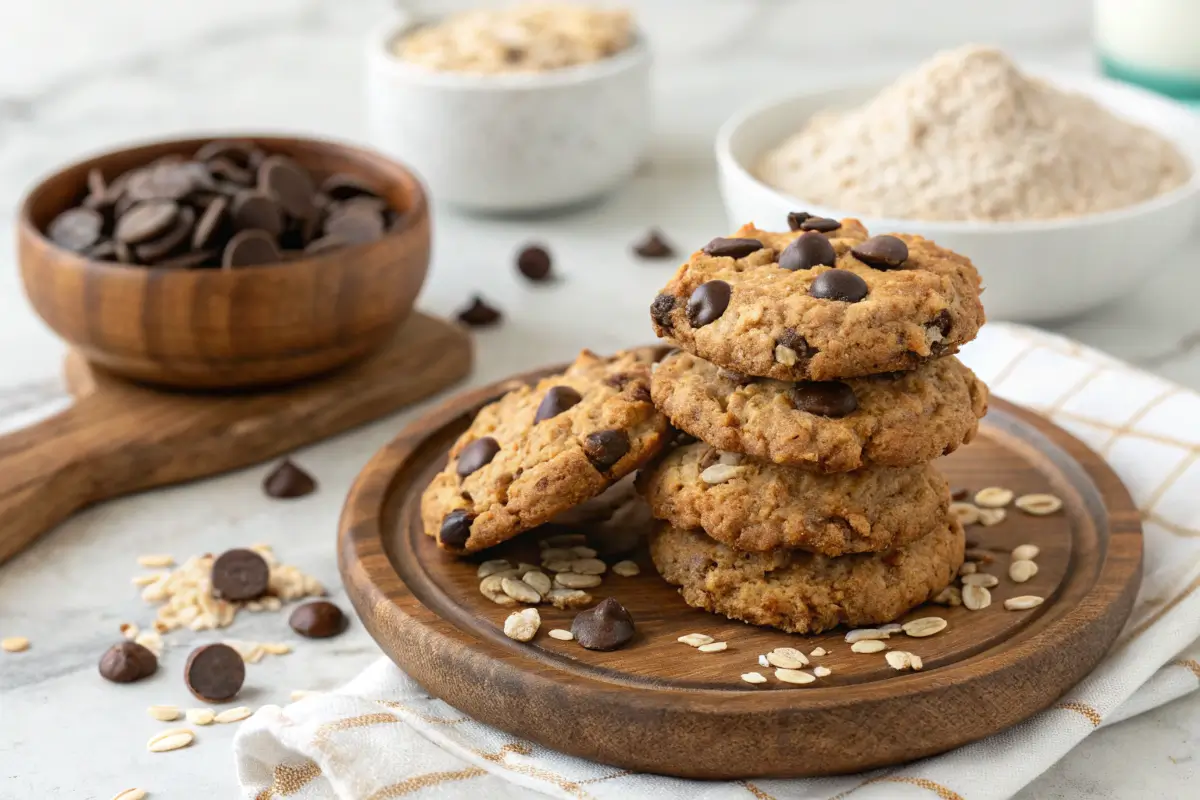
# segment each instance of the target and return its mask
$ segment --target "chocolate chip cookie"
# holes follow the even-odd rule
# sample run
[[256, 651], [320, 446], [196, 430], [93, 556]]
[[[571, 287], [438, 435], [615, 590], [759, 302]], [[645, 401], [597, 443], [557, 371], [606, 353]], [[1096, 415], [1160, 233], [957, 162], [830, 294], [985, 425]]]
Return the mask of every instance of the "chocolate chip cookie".
[[700, 528], [713, 538], [737, 550], [759, 552], [782, 548], [797, 548], [829, 556], [880, 551], [917, 540], [946, 518], [950, 500], [948, 482], [930, 465], [907, 467], [872, 467], [850, 473], [822, 474], [783, 467], [735, 453], [722, 453], [702, 442], [677, 448], [639, 474], [637, 482], [654, 516], [680, 529]]
[[798, 550], [780, 549], [763, 553], [746, 553], [733, 550], [695, 529], [680, 529], [661, 522], [650, 537], [650, 554], [658, 570], [668, 582], [680, 587], [680, 593], [687, 604], [732, 618], [796, 633], [817, 633], [840, 625], [861, 626], [890, 622], [932, 597], [952, 581], [964, 557], [964, 533], [957, 520], [948, 519], [935, 526], [928, 534], [904, 547], [880, 553], [867, 553], [831, 558]]
[[723, 450], [739, 452], [778, 463], [827, 472], [851, 471], [866, 465], [913, 466], [951, 452], [972, 439], [987, 408], [987, 388], [973, 373], [953, 356], [933, 360], [912, 371], [834, 381], [789, 383], [733, 373], [688, 353], [676, 352], [666, 357], [654, 370], [652, 398], [676, 427]]
[[810, 217], [792, 232], [771, 233], [746, 224], [731, 237], [714, 239], [681, 267], [651, 305], [651, 317], [656, 333], [688, 351], [733, 371], [782, 380], [828, 380], [915, 368], [931, 358], [956, 352], [959, 346], [973, 339], [984, 321], [979, 275], [969, 260], [919, 236], [902, 234], [871, 237], [858, 220], [821, 220], [817, 226]]
[[451, 448], [447, 465], [432, 481], [421, 498], [424, 529], [445, 549], [465, 554], [490, 547], [542, 523], [596, 495], [652, 458], [664, 446], [670, 425], [652, 404], [649, 391], [650, 367], [660, 350], [640, 347], [605, 359], [585, 350], [565, 373], [540, 380], [536, 386], [520, 386], [479, 411], [471, 425]]

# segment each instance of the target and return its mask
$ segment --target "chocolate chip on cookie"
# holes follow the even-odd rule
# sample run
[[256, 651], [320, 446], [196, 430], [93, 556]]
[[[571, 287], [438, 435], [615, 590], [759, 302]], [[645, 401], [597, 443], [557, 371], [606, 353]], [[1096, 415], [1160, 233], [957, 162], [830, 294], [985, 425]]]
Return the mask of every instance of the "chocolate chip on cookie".
[[579, 403], [582, 399], [580, 393], [568, 386], [554, 386], [547, 391], [535, 414], [534, 424], [554, 417]]
[[780, 267], [789, 271], [806, 270], [818, 265], [833, 266], [836, 260], [836, 252], [827, 237], [815, 232], [806, 232], [789, 244], [781, 254], [778, 262]]
[[858, 275], [848, 270], [835, 268], [824, 272], [816, 277], [810, 287], [809, 295], [818, 299], [826, 299], [850, 302], [857, 302], [866, 297], [868, 290], [866, 282]]
[[499, 444], [493, 437], [483, 437], [472, 442], [462, 449], [458, 457], [456, 471], [460, 477], [466, 477], [490, 463], [501, 449]]
[[728, 257], [736, 259], [742, 258], [762, 249], [763, 245], [761, 241], [751, 238], [733, 238], [719, 237], [714, 239], [702, 248], [703, 252], [713, 257]]
[[438, 535], [439, 542], [448, 549], [456, 549], [464, 547], [470, 537], [472, 520], [468, 512], [464, 509], [457, 509], [444, 516]]
[[810, 358], [817, 352], [804, 337], [800, 335], [792, 328], [785, 328], [776, 340], [776, 360], [782, 362], [781, 354], [779, 348], [791, 351], [796, 362]]
[[909, 256], [907, 243], [897, 237], [889, 235], [878, 235], [870, 238], [852, 248], [851, 252], [856, 258], [874, 268], [882, 270], [894, 269], [902, 266]]
[[787, 222], [790, 231], [799, 231], [804, 222], [812, 218], [812, 214], [802, 211], [795, 211], [787, 213]]
[[695, 289], [689, 299], [687, 307], [687, 314], [690, 324], [695, 328], [706, 326], [722, 316], [728, 307], [732, 294], [731, 286], [723, 280], [713, 280], [702, 284]]
[[628, 434], [624, 430], [612, 429], [589, 434], [584, 440], [583, 448], [585, 455], [598, 471], [603, 472], [607, 471], [629, 452], [630, 442]]
[[854, 412], [858, 407], [857, 398], [852, 388], [845, 383], [837, 381], [818, 382], [804, 381], [795, 384], [792, 391], [792, 403], [797, 410], [826, 417], [839, 418]]
[[675, 296], [663, 293], [656, 296], [651, 306], [651, 316], [654, 322], [663, 328], [670, 329], [672, 326], [670, 315], [676, 306], [677, 300]]
[[801, 223], [800, 229], [806, 231], [815, 231], [823, 233], [833, 232], [841, 227], [841, 222], [835, 219], [811, 216]]

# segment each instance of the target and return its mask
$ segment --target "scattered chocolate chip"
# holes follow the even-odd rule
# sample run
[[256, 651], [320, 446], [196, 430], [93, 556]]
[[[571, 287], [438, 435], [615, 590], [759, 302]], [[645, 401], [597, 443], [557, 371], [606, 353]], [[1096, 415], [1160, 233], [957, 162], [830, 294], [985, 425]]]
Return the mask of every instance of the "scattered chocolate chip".
[[534, 424], [556, 416], [577, 404], [582, 400], [581, 394], [569, 386], [553, 386], [547, 392], [535, 413]]
[[836, 418], [843, 417], [855, 411], [858, 406], [857, 399], [852, 388], [843, 382], [835, 381], [814, 382], [809, 380], [795, 383], [791, 391], [793, 405], [797, 410], [821, 416]]
[[291, 499], [305, 496], [314, 492], [317, 487], [316, 479], [289, 459], [285, 459], [263, 480], [263, 490], [268, 496], [279, 499]]
[[970, 495], [970, 490], [964, 487], [955, 487], [951, 489], [951, 499], [955, 501], [961, 501], [966, 499]]
[[501, 321], [502, 315], [499, 310], [487, 304], [479, 294], [473, 296], [471, 304], [458, 312], [457, 317], [459, 321], [472, 327], [480, 327], [493, 325]]
[[544, 247], [536, 245], [529, 245], [520, 250], [517, 256], [516, 263], [517, 269], [524, 277], [533, 282], [542, 282], [551, 279], [552, 261], [550, 254]]
[[628, 435], [624, 430], [603, 430], [587, 435], [583, 442], [583, 450], [588, 459], [599, 472], [606, 472], [630, 451], [630, 443]]
[[440, 527], [438, 539], [441, 544], [448, 548], [456, 549], [464, 547], [470, 536], [470, 530], [473, 520], [466, 509], [456, 509], [445, 516]]
[[751, 254], [763, 248], [763, 244], [759, 240], [750, 238], [732, 238], [718, 237], [711, 241], [702, 249], [704, 253], [716, 257], [727, 257], [739, 259]]
[[806, 231], [815, 231], [823, 233], [827, 233], [836, 230], [841, 227], [841, 223], [837, 220], [829, 218], [811, 216], [801, 223], [800, 229]]
[[132, 641], [124, 641], [107, 649], [99, 661], [99, 674], [107, 680], [117, 683], [128, 683], [138, 681], [155, 673], [158, 665], [157, 657], [147, 648]]
[[279, 262], [282, 257], [275, 240], [268, 232], [260, 230], [243, 230], [233, 236], [225, 247], [222, 256], [222, 267], [227, 268], [260, 265]]
[[471, 442], [462, 449], [457, 458], [456, 471], [460, 478], [464, 478], [475, 472], [491, 462], [501, 449], [499, 444], [493, 437], [482, 437]]
[[217, 643], [196, 648], [189, 656], [184, 671], [186, 687], [199, 699], [209, 703], [222, 703], [235, 697], [242, 687], [245, 679], [245, 664], [240, 654], [229, 645]]
[[897, 237], [889, 235], [879, 235], [871, 237], [852, 248], [851, 252], [856, 258], [874, 268], [882, 270], [894, 269], [902, 266], [908, 257], [908, 248], [906, 243]]
[[313, 199], [316, 193], [316, 188], [310, 174], [290, 158], [280, 155], [272, 155], [263, 159], [258, 168], [258, 185], [260, 190], [274, 198], [286, 213], [294, 217], [303, 218], [313, 213], [315, 209]]
[[663, 328], [672, 329], [672, 322], [670, 316], [677, 303], [676, 297], [666, 293], [657, 295], [652, 303], [650, 310], [652, 319], [656, 324]]
[[296, 633], [309, 638], [329, 638], [340, 634], [346, 629], [348, 621], [346, 616], [338, 606], [330, 602], [321, 600], [306, 603], [297, 607], [289, 617], [289, 625]]
[[812, 214], [802, 211], [795, 211], [787, 213], [787, 221], [790, 231], [796, 231], [801, 230], [801, 227], [804, 222], [812, 218]]
[[114, 233], [116, 239], [128, 245], [133, 245], [150, 240], [160, 235], [172, 226], [179, 212], [179, 206], [171, 200], [148, 200], [135, 205], [117, 221]]
[[806, 270], [818, 265], [833, 266], [836, 260], [836, 253], [832, 245], [827, 238], [819, 233], [811, 232], [806, 232], [791, 242], [780, 255], [779, 266], [788, 271]]
[[644, 238], [634, 244], [633, 251], [638, 257], [649, 259], [664, 259], [674, 257], [675, 251], [671, 244], [667, 241], [661, 231], [656, 228], [652, 228], [646, 234]]
[[51, 223], [48, 229], [48, 235], [55, 244], [77, 253], [84, 251], [96, 244], [101, 238], [104, 226], [104, 217], [96, 211], [88, 208], [74, 208], [59, 214]]
[[256, 599], [264, 595], [269, 587], [270, 568], [264, 558], [253, 550], [238, 548], [225, 551], [213, 562], [211, 574], [211, 587], [214, 597], [232, 601], [246, 601]]
[[618, 649], [628, 643], [634, 636], [635, 628], [632, 616], [615, 598], [609, 597], [594, 607], [578, 614], [572, 622], [571, 630], [577, 642], [583, 647], [590, 650], [609, 651]]
[[703, 283], [694, 290], [689, 299], [687, 307], [687, 314], [690, 324], [695, 328], [706, 326], [722, 316], [728, 307], [731, 297], [731, 288], [729, 284], [720, 280], [714, 280]]
[[820, 299], [827, 299], [850, 302], [857, 302], [863, 299], [868, 293], [867, 283], [858, 275], [848, 270], [834, 268], [821, 273], [812, 282], [809, 293], [812, 297]]
[[806, 338], [800, 335], [793, 328], [785, 328], [776, 341], [776, 345], [781, 345], [790, 349], [797, 354], [797, 360], [811, 359], [818, 351], [809, 344]]

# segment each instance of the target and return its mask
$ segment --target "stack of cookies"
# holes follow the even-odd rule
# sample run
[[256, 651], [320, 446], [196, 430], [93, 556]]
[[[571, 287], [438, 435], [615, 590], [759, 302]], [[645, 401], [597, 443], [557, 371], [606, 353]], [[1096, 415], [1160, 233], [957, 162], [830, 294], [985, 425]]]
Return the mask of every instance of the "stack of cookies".
[[969, 260], [914, 235], [870, 236], [858, 220], [833, 220], [797, 212], [788, 216], [789, 233], [771, 233], [746, 225], [731, 237], [714, 239], [680, 268], [650, 308], [656, 333], [680, 348], [655, 366], [651, 399], [681, 433], [681, 444], [638, 475], [638, 485], [658, 523], [651, 538], [651, 555], [657, 568], [691, 605], [730, 617], [799, 633], [816, 633], [841, 624], [864, 626], [891, 622], [949, 585], [963, 560], [965, 535], [949, 511], [950, 489], [931, 461], [971, 440], [986, 409], [987, 389], [952, 353], [975, 336], [984, 319], [979, 276]]

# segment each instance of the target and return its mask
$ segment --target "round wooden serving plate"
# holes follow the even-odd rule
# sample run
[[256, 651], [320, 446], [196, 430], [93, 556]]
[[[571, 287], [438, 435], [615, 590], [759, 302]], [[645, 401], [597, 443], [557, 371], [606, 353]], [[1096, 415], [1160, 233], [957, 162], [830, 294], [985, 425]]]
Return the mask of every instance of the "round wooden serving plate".
[[[1018, 493], [1053, 492], [1065, 500], [1063, 512], [1035, 518], [1010, 507], [1004, 523], [967, 528], [968, 545], [988, 550], [996, 560], [982, 569], [1000, 576], [991, 607], [978, 611], [932, 605], [913, 610], [905, 619], [935, 615], [948, 619], [949, 628], [930, 638], [893, 637], [887, 644], [922, 656], [924, 671], [899, 673], [888, 667], [882, 654], [852, 654], [841, 630], [818, 636], [798, 636], [744, 624], [690, 608], [656, 573], [643, 547], [633, 556], [643, 570], [633, 579], [607, 574], [594, 597], [615, 596], [636, 619], [638, 635], [624, 650], [596, 653], [545, 635], [553, 627], [568, 628], [575, 613], [541, 605], [542, 629], [532, 643], [520, 644], [502, 635], [503, 620], [513, 609], [494, 605], [479, 593], [476, 564], [497, 557], [539, 563], [536, 531], [468, 560], [447, 556], [422, 531], [418, 510], [421, 492], [477, 409], [501, 395], [514, 382], [506, 381], [456, 397], [409, 427], [368, 464], [350, 493], [341, 521], [338, 562], [348, 591], [363, 623], [390, 658], [429, 691], [474, 718], [556, 750], [629, 769], [696, 778], [798, 777], [858, 771], [930, 756], [1004, 730], [1052, 704], [1096, 665], [1127, 619], [1140, 580], [1142, 555], [1141, 519], [1122, 483], [1100, 458], [1073, 437], [1038, 416], [996, 399], [976, 441], [941, 462], [954, 487], [1007, 486]], [[803, 687], [778, 682], [756, 659], [779, 645], [830, 651], [811, 662], [829, 667], [833, 674]], [[1039, 545], [1039, 574], [1023, 585], [1007, 579], [1010, 550], [1023, 542]], [[729, 642], [725, 652], [704, 654], [675, 640], [694, 631]], [[1032, 611], [1005, 611], [1003, 599], [1026, 594], [1045, 596], [1046, 603]], [[740, 681], [740, 673], [761, 671], [769, 682], [756, 686]], [[532, 382], [550, 369], [515, 377]]]

